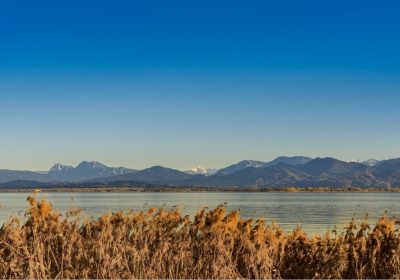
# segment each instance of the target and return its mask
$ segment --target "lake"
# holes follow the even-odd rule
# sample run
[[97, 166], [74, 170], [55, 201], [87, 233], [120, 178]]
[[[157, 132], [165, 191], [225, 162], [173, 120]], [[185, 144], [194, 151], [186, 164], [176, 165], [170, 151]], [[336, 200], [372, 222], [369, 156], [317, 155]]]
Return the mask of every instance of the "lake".
[[[122, 210], [127, 211], [132, 210], [137, 211], [146, 210], [152, 207], [161, 207], [168, 208], [179, 207], [184, 214], [194, 215], [197, 211], [206, 206], [212, 208], [221, 204], [226, 203], [228, 210], [239, 209], [242, 216], [246, 218], [262, 218], [269, 222], [277, 221], [285, 231], [293, 230], [299, 223], [307, 233], [324, 233], [327, 229], [332, 230], [335, 224], [340, 230], [353, 217], [360, 222], [367, 213], [369, 222], [375, 223], [387, 210], [388, 217], [400, 218], [400, 193], [262, 193], [204, 192], [182, 193], [136, 193], [132, 192], [124, 193], [86, 193], [78, 192], [56, 193], [42, 193], [38, 197], [46, 197], [53, 205], [55, 209], [60, 210], [63, 214], [67, 210], [73, 208], [81, 208], [86, 216], [95, 217], [108, 212]], [[11, 215], [18, 215], [23, 217], [23, 212], [28, 206], [26, 199], [32, 193], [0, 193], [0, 219], [1, 225]]]

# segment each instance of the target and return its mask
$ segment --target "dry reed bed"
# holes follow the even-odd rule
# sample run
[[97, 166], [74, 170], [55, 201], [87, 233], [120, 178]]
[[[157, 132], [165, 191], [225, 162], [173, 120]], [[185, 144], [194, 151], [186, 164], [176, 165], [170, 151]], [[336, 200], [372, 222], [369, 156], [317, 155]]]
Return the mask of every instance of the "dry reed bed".
[[70, 211], [64, 219], [44, 200], [37, 202], [35, 197], [28, 197], [31, 206], [27, 211], [27, 218], [24, 224], [14, 217], [0, 228], [0, 278], [7, 278], [196, 278], [400, 278], [400, 236], [396, 222], [384, 217], [371, 229], [366, 221], [357, 225], [353, 222], [349, 223], [342, 234], [335, 233], [309, 238], [299, 227], [286, 236], [279, 226], [274, 224], [268, 225], [260, 220], [256, 221], [241, 219], [238, 212], [227, 213], [222, 206], [210, 211], [205, 209], [198, 213], [192, 221], [188, 216], [183, 217], [177, 210], [169, 211], [152, 209], [146, 213], [116, 213], [105, 215], [96, 220], [81, 220], [78, 212]]

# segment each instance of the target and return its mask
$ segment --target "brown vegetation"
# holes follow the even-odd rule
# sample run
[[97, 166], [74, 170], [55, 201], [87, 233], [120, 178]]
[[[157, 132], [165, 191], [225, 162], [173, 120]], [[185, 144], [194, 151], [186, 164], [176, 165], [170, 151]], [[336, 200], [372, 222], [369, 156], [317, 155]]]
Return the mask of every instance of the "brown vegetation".
[[243, 220], [238, 212], [226, 213], [222, 206], [212, 210], [201, 210], [192, 221], [188, 216], [183, 217], [178, 210], [169, 211], [152, 209], [147, 212], [131, 213], [116, 213], [105, 215], [96, 220], [80, 220], [78, 211], [70, 211], [64, 219], [44, 200], [38, 202], [35, 197], [28, 197], [31, 207], [27, 210], [27, 219], [23, 224], [17, 219], [10, 219], [0, 230], [0, 278], [7, 278], [400, 278], [400, 235], [396, 222], [384, 217], [372, 228], [365, 222], [357, 226], [353, 221], [346, 227], [343, 233], [334, 233], [310, 238], [298, 227], [287, 236], [277, 224], [266, 225], [264, 221]]

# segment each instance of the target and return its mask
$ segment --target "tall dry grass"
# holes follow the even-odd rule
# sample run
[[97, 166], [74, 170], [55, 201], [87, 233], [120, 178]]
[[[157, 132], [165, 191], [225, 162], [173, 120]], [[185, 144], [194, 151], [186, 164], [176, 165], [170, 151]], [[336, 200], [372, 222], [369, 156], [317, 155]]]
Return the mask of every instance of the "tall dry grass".
[[228, 213], [221, 207], [211, 210], [202, 210], [192, 220], [176, 211], [169, 211], [152, 209], [148, 212], [130, 213], [119, 212], [102, 216], [96, 220], [81, 220], [78, 211], [70, 211], [64, 219], [52, 208], [51, 204], [43, 200], [38, 202], [35, 197], [28, 197], [31, 206], [27, 211], [27, 219], [23, 224], [17, 219], [11, 219], [0, 228], [0, 278], [185, 278], [400, 278], [400, 236], [395, 221], [384, 217], [372, 228], [365, 222], [361, 224], [349, 223], [343, 233], [335, 233], [309, 238], [299, 227], [286, 236], [278, 225], [242, 219], [237, 212]]

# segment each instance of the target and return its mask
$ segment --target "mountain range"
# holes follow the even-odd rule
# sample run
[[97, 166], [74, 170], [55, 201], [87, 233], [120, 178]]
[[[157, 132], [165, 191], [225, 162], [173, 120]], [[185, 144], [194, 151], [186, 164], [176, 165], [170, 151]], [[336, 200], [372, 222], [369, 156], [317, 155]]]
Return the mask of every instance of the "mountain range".
[[42, 182], [78, 182], [95, 178], [122, 175], [128, 173], [134, 172], [137, 170], [120, 167], [109, 167], [98, 162], [93, 161], [91, 162], [84, 161], [75, 167], [59, 164], [55, 164], [49, 171], [45, 172], [41, 171], [37, 172], [28, 171], [0, 170], [0, 183], [4, 183], [10, 181], [27, 180]]
[[181, 186], [212, 187], [258, 188], [301, 187], [330, 187], [335, 188], [346, 187], [381, 188], [396, 187], [400, 186], [400, 158], [380, 161], [375, 160], [346, 162], [333, 158], [314, 158], [299, 156], [290, 157], [282, 156], [268, 162], [249, 160], [245, 160], [218, 170], [214, 169], [209, 169], [199, 166], [185, 172], [160, 166], [155, 166], [141, 170], [132, 169], [121, 167], [109, 167], [98, 162], [90, 162], [84, 161], [75, 167], [59, 164], [54, 165], [49, 171], [43, 172], [4, 170], [0, 170], [0, 187], [41, 186], [57, 186], [70, 184], [81, 185], [132, 185], [143, 184]]

